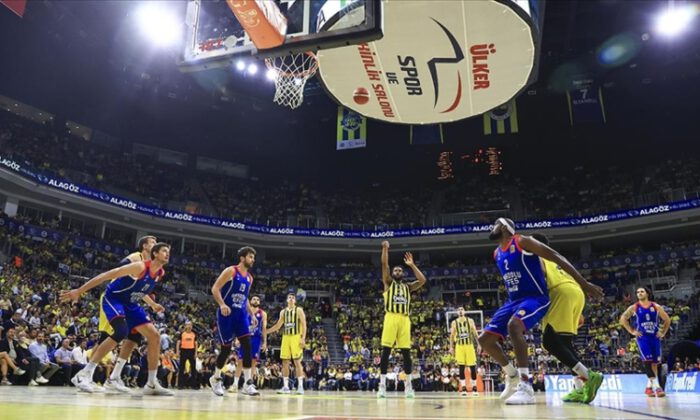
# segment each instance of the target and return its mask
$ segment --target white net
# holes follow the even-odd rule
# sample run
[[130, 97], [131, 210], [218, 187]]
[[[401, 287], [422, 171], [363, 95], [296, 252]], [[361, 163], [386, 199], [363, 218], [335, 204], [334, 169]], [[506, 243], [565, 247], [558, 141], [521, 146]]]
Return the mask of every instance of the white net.
[[279, 105], [287, 106], [294, 110], [303, 103], [305, 86], [307, 81], [310, 77], [314, 76], [318, 68], [318, 64], [315, 55], [309, 51], [305, 53], [295, 54], [285, 56], [266, 58], [266, 64], [269, 70], [269, 77], [274, 78], [276, 89], [273, 101]]

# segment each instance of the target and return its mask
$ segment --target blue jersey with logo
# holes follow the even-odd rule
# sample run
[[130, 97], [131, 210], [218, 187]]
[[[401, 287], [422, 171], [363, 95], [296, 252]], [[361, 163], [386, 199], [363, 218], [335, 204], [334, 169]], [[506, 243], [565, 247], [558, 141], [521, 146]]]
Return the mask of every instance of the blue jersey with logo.
[[507, 245], [503, 248], [498, 247], [494, 252], [494, 257], [497, 265], [502, 275], [508, 294], [510, 300], [515, 301], [531, 297], [549, 296], [545, 278], [539, 257], [520, 248], [518, 241], [521, 235], [515, 235]]
[[252, 276], [249, 272], [245, 276], [241, 274], [237, 267], [233, 266], [234, 272], [232, 278], [222, 286], [222, 296], [225, 303], [228, 306], [234, 311], [246, 310], [248, 297], [253, 280]]
[[165, 273], [163, 268], [158, 269], [155, 273], [151, 272], [151, 261], [145, 261], [145, 270], [136, 278], [129, 276], [120, 277], [112, 281], [106, 288], [105, 295], [111, 301], [115, 300], [124, 304], [141, 301], [145, 295], [149, 294], [155, 287]]
[[637, 302], [635, 305], [635, 312], [637, 325], [636, 327], [644, 336], [655, 337], [659, 330], [659, 322], [658, 311], [655, 303], [651, 302], [648, 307], [644, 307], [641, 303]]
[[255, 313], [255, 317], [257, 321], [257, 326], [253, 329], [251, 324], [251, 333], [254, 338], [262, 338], [263, 330], [263, 315], [264, 311], [261, 309], [259, 307]]

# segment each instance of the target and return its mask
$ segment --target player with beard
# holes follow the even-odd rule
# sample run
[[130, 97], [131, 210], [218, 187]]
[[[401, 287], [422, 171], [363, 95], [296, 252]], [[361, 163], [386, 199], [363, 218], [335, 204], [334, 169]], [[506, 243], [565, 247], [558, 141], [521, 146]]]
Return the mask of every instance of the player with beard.
[[[255, 295], [250, 298], [250, 304], [254, 311], [255, 323], [251, 323], [250, 329], [251, 335], [252, 356], [255, 361], [260, 360], [260, 353], [267, 351], [267, 314], [260, 306], [261, 299], [259, 295]], [[235, 394], [238, 390], [238, 384], [243, 368], [243, 350], [241, 345], [238, 350], [238, 356], [236, 372], [235, 372], [233, 384], [229, 387], [228, 391]]]
[[249, 271], [254, 265], [256, 252], [254, 248], [247, 246], [238, 250], [239, 264], [235, 266], [230, 266], [222, 271], [211, 289], [214, 298], [219, 307], [217, 311], [217, 320], [218, 336], [220, 343], [220, 352], [216, 360], [215, 370], [209, 382], [215, 395], [224, 396], [223, 382], [221, 376], [221, 372], [231, 352], [231, 346], [235, 336], [241, 344], [245, 383], [243, 393], [247, 395], [259, 395], [252, 380], [252, 348], [250, 326], [257, 327], [257, 318], [248, 298], [249, 293], [253, 283], [253, 277]]
[[[567, 259], [554, 250], [533, 238], [516, 234], [514, 221], [504, 218], [498, 218], [488, 238], [499, 243], [493, 254], [497, 266], [502, 275], [509, 298], [502, 307], [498, 309], [479, 337], [480, 346], [498, 363], [502, 366], [506, 374], [506, 386], [500, 397], [508, 404], [535, 404], [534, 391], [529, 381], [529, 376], [527, 344], [524, 335], [525, 331], [532, 328], [547, 312], [550, 306], [550, 300], [544, 272], [540, 257], [556, 264], [579, 284], [585, 293], [594, 298], [603, 297], [602, 289], [586, 281]], [[517, 361], [517, 370], [508, 360], [499, 342], [510, 335]]]
[[405, 384], [405, 398], [414, 398], [414, 392], [412, 388], [412, 363], [410, 350], [412, 345], [411, 338], [411, 323], [409, 318], [411, 298], [411, 293], [421, 288], [426, 282], [426, 278], [415, 264], [411, 252], [406, 252], [404, 256], [404, 262], [414, 273], [416, 281], [409, 283], [405, 282], [405, 275], [402, 266], [395, 266], [390, 272], [389, 265], [389, 249], [390, 245], [388, 241], [383, 241], [381, 257], [384, 306], [385, 312], [381, 342], [382, 350], [380, 368], [380, 383], [377, 398], [386, 398], [386, 378], [391, 351], [394, 346], [400, 350], [402, 354], [406, 377]]

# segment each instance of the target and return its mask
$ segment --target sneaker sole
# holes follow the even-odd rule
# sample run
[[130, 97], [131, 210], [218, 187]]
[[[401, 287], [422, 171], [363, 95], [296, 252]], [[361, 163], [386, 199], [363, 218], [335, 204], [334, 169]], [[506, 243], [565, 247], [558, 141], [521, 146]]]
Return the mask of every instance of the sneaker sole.
[[506, 401], [505, 405], [535, 405], [536, 403], [536, 402], [533, 398], [533, 400], [526, 401], [510, 402]]

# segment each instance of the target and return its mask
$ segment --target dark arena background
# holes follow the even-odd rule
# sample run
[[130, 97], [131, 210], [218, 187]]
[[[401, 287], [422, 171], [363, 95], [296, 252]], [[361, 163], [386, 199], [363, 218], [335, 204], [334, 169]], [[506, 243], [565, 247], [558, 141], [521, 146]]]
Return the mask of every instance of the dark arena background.
[[700, 106], [700, 2], [687, 0], [264, 0], [102, 1], [0, 0], [0, 419], [58, 418], [345, 419], [479, 418], [696, 419], [700, 408]]

